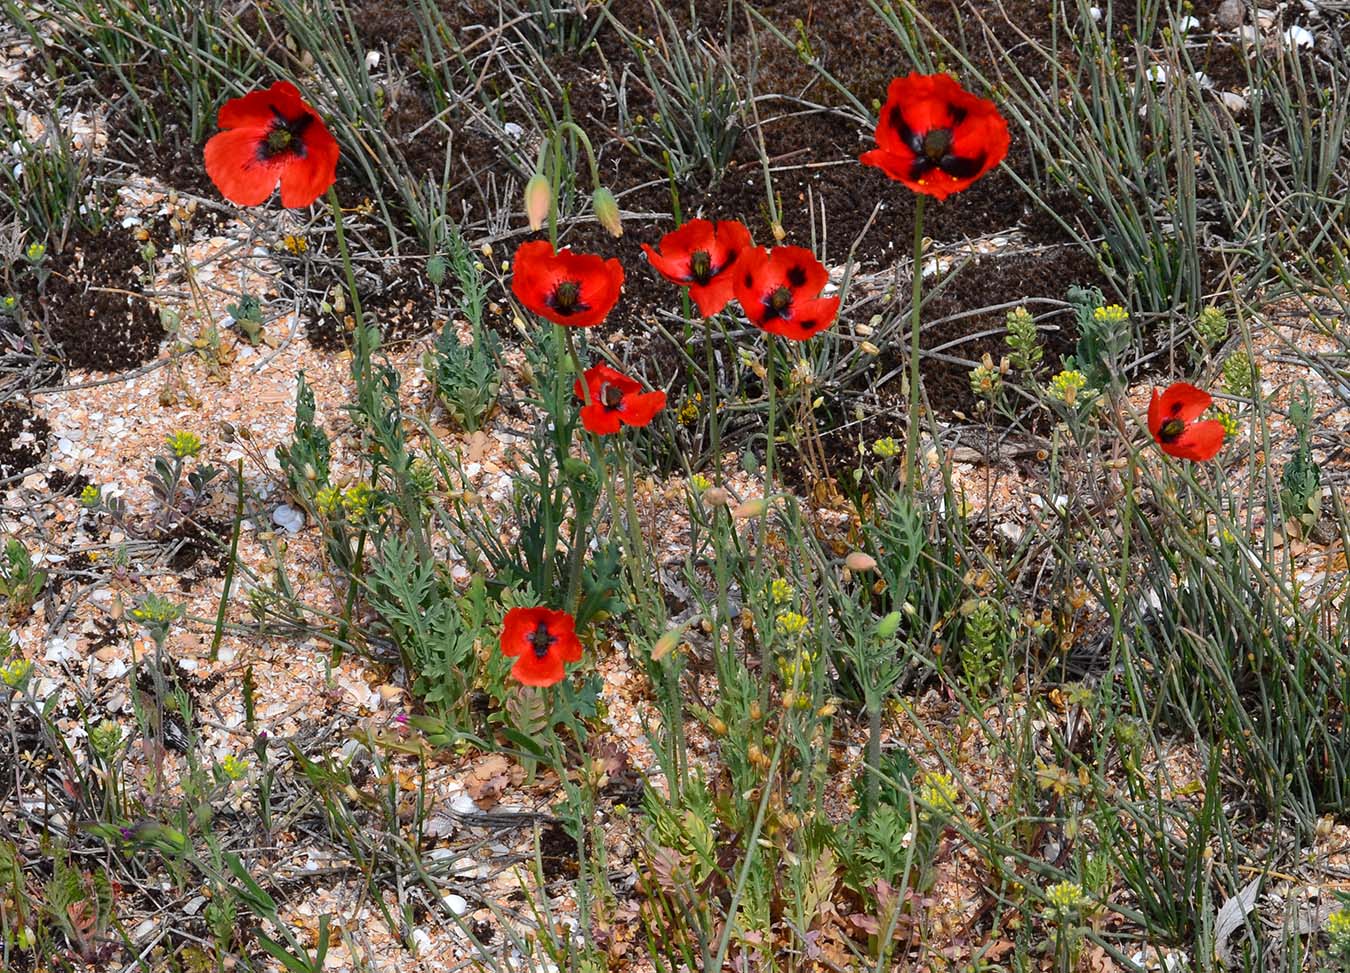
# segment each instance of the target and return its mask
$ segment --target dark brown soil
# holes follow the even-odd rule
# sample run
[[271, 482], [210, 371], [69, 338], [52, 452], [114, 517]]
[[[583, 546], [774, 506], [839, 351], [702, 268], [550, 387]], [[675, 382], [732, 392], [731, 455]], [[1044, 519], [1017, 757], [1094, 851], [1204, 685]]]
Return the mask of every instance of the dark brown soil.
[[[424, 276], [425, 260], [386, 263], [387, 272], [378, 287], [363, 291], [359, 283], [364, 319], [376, 326], [385, 342], [407, 340], [441, 328], [445, 322], [444, 312], [438, 309], [435, 292]], [[346, 322], [333, 312], [324, 312], [314, 300], [308, 306], [306, 338], [316, 349], [334, 351], [348, 347], [351, 337]]]
[[[164, 543], [175, 550], [169, 560], [169, 566], [181, 574], [180, 582], [187, 591], [196, 579], [223, 576], [228, 558], [228, 548], [231, 525], [223, 521], [212, 518], [199, 518], [179, 523], [165, 538]], [[191, 577], [185, 573], [192, 570]]]
[[[50, 427], [46, 420], [27, 406], [17, 402], [0, 403], [0, 481], [25, 474], [41, 463], [46, 454]], [[18, 441], [26, 433], [32, 435], [32, 441]]]
[[145, 268], [140, 255], [141, 243], [135, 240], [130, 230], [111, 224], [100, 234], [80, 233], [64, 253], [48, 257], [49, 275], [40, 293], [31, 293], [36, 281], [30, 276], [25, 305], [38, 307], [44, 332], [60, 349], [66, 364], [72, 368], [116, 372], [136, 367], [154, 358], [165, 335], [157, 313], [143, 293], [141, 278], [134, 271]]
[[71, 474], [58, 468], [50, 471], [47, 476], [47, 482], [50, 489], [58, 496], [78, 496], [92, 481], [83, 473]]

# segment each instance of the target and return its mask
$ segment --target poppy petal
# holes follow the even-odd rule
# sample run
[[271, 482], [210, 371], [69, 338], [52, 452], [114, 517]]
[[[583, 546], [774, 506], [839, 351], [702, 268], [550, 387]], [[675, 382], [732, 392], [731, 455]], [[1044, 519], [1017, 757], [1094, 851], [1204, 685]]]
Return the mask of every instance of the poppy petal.
[[617, 413], [625, 424], [635, 427], [646, 427], [666, 405], [666, 393], [660, 389], [652, 392], [631, 395], [626, 398]]
[[1223, 424], [1216, 420], [1207, 420], [1189, 425], [1177, 440], [1171, 443], [1160, 443], [1161, 448], [1167, 453], [1175, 457], [1200, 462], [1208, 461], [1216, 455], [1222, 446], [1225, 436]]
[[316, 118], [316, 124], [311, 124], [303, 137], [305, 152], [304, 157], [290, 157], [282, 168], [280, 184], [282, 205], [287, 208], [303, 208], [310, 205], [333, 185], [336, 179], [336, 169], [339, 157], [339, 147], [336, 140]]
[[607, 408], [603, 405], [593, 400], [591, 404], [582, 407], [579, 412], [583, 427], [588, 431], [599, 436], [618, 434], [622, 429], [622, 420], [619, 410]]
[[551, 651], [540, 657], [532, 652], [523, 653], [511, 669], [513, 677], [522, 684], [527, 686], [542, 687], [554, 685], [562, 680], [565, 675], [564, 661], [557, 651]]
[[270, 197], [278, 182], [281, 166], [278, 162], [259, 159], [258, 147], [266, 136], [266, 129], [232, 128], [220, 132], [210, 138], [204, 148], [204, 159], [206, 171], [224, 198], [240, 206], [255, 206], [264, 202]]
[[252, 91], [238, 98], [229, 100], [220, 108], [217, 118], [218, 127], [225, 129], [244, 127], [267, 127], [275, 120], [273, 108], [290, 117], [296, 116], [305, 105], [298, 91], [292, 83], [282, 80], [273, 83], [269, 88]]
[[770, 265], [775, 285], [784, 284], [792, 291], [795, 299], [798, 295], [814, 297], [819, 294], [829, 280], [829, 272], [808, 248], [792, 246], [781, 246], [773, 249], [770, 254]]
[[500, 648], [503, 655], [513, 657], [521, 655], [528, 648], [528, 637], [537, 625], [537, 613], [535, 609], [517, 607], [509, 610], [504, 617], [502, 634], [500, 640]]
[[[1168, 419], [1176, 418], [1188, 423], [1200, 417], [1212, 404], [1212, 396], [1207, 392], [1189, 383], [1179, 382], [1171, 385], [1162, 392], [1158, 406], [1160, 415], [1159, 425]], [[1153, 409], [1151, 404], [1150, 413], [1151, 426]]]
[[909, 175], [915, 158], [914, 154], [902, 154], [881, 149], [874, 149], [862, 154], [858, 159], [862, 164], [880, 169], [884, 173], [893, 180], [901, 182], [913, 188], [912, 182]]
[[641, 246], [651, 266], [666, 279], [674, 283], [681, 284], [689, 283], [689, 261], [688, 254], [673, 254], [669, 256], [664, 255], [648, 244], [644, 243]]
[[710, 318], [724, 310], [735, 294], [732, 275], [735, 271], [734, 267], [716, 276], [706, 285], [694, 283], [689, 286], [689, 293], [703, 318]]
[[583, 649], [575, 631], [575, 622], [571, 615], [561, 611], [553, 613], [562, 619], [558, 624], [550, 626], [550, 630], [558, 640], [553, 647], [552, 654], [556, 655], [561, 661], [568, 663], [581, 661]]
[[801, 301], [794, 305], [792, 317], [788, 319], [770, 319], [760, 326], [763, 330], [794, 340], [806, 340], [828, 329], [833, 323], [838, 313], [840, 302], [838, 296]]

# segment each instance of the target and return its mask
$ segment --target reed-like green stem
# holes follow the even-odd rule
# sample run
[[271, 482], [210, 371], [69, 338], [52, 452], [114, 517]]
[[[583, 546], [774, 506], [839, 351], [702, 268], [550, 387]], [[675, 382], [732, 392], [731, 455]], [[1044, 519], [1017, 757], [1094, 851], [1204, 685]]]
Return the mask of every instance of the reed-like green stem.
[[920, 395], [920, 350], [922, 289], [923, 225], [926, 196], [916, 193], [912, 257], [912, 287], [910, 321], [909, 404], [905, 458], [905, 482], [912, 487], [918, 486], [918, 463]]

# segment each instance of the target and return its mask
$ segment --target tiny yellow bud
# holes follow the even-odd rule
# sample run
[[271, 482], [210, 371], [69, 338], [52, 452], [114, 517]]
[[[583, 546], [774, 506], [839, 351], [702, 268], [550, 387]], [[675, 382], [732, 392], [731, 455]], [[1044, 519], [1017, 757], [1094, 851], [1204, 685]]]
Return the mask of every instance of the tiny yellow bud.
[[861, 350], [865, 353], [871, 356], [878, 356], [882, 350], [879, 347], [870, 341], [865, 341], [861, 343]]
[[723, 487], [711, 487], [703, 492], [702, 497], [704, 504], [709, 507], [725, 507], [729, 505], [730, 499], [728, 492]]

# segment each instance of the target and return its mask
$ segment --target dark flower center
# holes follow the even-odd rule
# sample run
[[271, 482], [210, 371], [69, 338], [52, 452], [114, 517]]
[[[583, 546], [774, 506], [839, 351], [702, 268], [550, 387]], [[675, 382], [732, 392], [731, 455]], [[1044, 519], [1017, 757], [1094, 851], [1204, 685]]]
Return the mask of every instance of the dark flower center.
[[549, 305], [561, 315], [566, 316], [586, 310], [589, 306], [581, 301], [581, 284], [577, 281], [563, 281], [556, 286], [548, 301]]
[[617, 411], [623, 402], [623, 394], [619, 387], [606, 383], [601, 386], [599, 399], [604, 408], [609, 411]]
[[551, 635], [546, 622], [539, 622], [528, 638], [530, 645], [538, 659], [542, 659], [547, 656], [552, 646], [557, 640], [555, 636]]
[[983, 152], [971, 158], [957, 156], [952, 152], [955, 130], [962, 125], [968, 114], [964, 109], [948, 106], [948, 113], [951, 120], [949, 127], [931, 129], [921, 135], [910, 127], [897, 107], [890, 113], [890, 123], [904, 143], [915, 156], [910, 165], [910, 178], [917, 181], [931, 171], [937, 169], [956, 179], [972, 179], [983, 169], [986, 156]]
[[1162, 423], [1159, 429], [1158, 437], [1162, 442], [1171, 443], [1175, 441], [1184, 433], [1186, 426], [1185, 422], [1179, 418], [1171, 418]]
[[705, 250], [697, 250], [690, 256], [690, 274], [693, 280], [701, 284], [707, 284], [712, 276], [713, 268], [711, 254]]
[[289, 119], [275, 108], [271, 108], [274, 121], [264, 141], [259, 145], [258, 154], [261, 159], [269, 160], [289, 153], [303, 159], [307, 153], [303, 137], [315, 118], [312, 114], [306, 113], [294, 119]]
[[781, 285], [775, 289], [766, 302], [768, 308], [777, 316], [783, 316], [792, 303], [792, 293], [788, 286]]
[[930, 161], [935, 164], [940, 162], [944, 155], [948, 153], [952, 143], [952, 130], [945, 128], [930, 129], [923, 137], [922, 146], [923, 155]]

